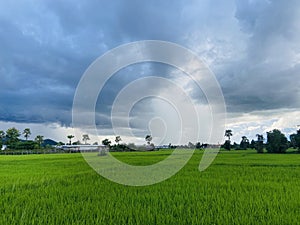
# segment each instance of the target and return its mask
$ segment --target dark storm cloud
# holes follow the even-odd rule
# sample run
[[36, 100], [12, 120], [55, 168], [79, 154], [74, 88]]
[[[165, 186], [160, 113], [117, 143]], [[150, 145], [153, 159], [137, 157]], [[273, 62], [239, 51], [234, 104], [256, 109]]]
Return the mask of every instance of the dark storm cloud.
[[[55, 1], [51, 0], [33, 1], [9, 1], [0, 3], [0, 120], [22, 122], [59, 122], [68, 126], [71, 121], [71, 110], [73, 97], [78, 81], [90, 63], [106, 51], [123, 43], [146, 39], [159, 39], [179, 43], [195, 51], [206, 60], [215, 72], [224, 92], [229, 111], [246, 111], [292, 107], [299, 107], [299, 71], [300, 53], [299, 2], [295, 0], [289, 1], [225, 1], [140, 1], [136, 0], [126, 1], [93, 0], [89, 1]], [[130, 81], [140, 76], [147, 76], [155, 74], [165, 77], [170, 69], [152, 65], [147, 67], [137, 67], [134, 71], [127, 70], [111, 79], [103, 91], [104, 102], [98, 101], [100, 114], [107, 114], [114, 98], [120, 89]], [[106, 120], [102, 119], [99, 123], [106, 124]], [[141, 69], [146, 74], [137, 71]]]
[[250, 112], [256, 110], [287, 108], [300, 108], [300, 82], [299, 78], [300, 72], [300, 19], [300, 1], [236, 1], [237, 5], [236, 16], [240, 24], [241, 29], [247, 36], [247, 44], [245, 50], [245, 55], [234, 63], [229, 65], [225, 73], [226, 77], [223, 83], [224, 92], [227, 102], [230, 111]]
[[[81, 76], [89, 64], [97, 57], [109, 49], [126, 42], [143, 39], [176, 39], [176, 33], [179, 29], [178, 24], [174, 22], [180, 12], [180, 5], [167, 2], [153, 1], [146, 4], [139, 1], [56, 1], [33, 1], [21, 2], [17, 1], [9, 3], [1, 3], [0, 30], [0, 43], [1, 47], [0, 58], [1, 66], [0, 70], [1, 76], [0, 102], [1, 106], [0, 120], [24, 122], [60, 122], [64, 124], [70, 124], [72, 99], [76, 86]], [[115, 80], [110, 90], [118, 90], [118, 85], [124, 84]], [[108, 100], [114, 93], [107, 92]], [[167, 7], [168, 11], [162, 13]], [[49, 109], [46, 113], [43, 109]]]

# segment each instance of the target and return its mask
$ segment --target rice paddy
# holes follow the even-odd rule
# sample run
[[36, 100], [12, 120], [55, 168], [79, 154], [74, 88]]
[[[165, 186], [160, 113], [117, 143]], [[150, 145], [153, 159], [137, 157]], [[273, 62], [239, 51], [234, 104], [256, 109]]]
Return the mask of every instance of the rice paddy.
[[[6, 225], [11, 224], [89, 224], [140, 224], [144, 225], [153, 224], [300, 224], [300, 154], [258, 154], [251, 150], [241, 151], [221, 152], [210, 167], [202, 173], [198, 172], [198, 165], [202, 155], [201, 151], [197, 150], [187, 165], [174, 176], [163, 182], [154, 185], [142, 187], [134, 187], [117, 184], [103, 178], [88, 166], [81, 154], [64, 154], [5, 156], [0, 156], [0, 224]], [[159, 151], [155, 152], [133, 152], [113, 153], [117, 158], [125, 162], [137, 165], [147, 165], [161, 160], [168, 155], [171, 151]]]

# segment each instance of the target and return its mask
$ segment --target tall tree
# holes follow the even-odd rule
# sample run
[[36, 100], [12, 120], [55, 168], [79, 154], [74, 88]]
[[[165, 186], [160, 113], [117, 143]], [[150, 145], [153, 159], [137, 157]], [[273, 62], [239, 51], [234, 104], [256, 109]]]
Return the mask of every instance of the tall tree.
[[295, 148], [297, 147], [296, 138], [296, 134], [291, 134], [289, 138], [290, 138], [290, 147]]
[[83, 140], [86, 145], [87, 143], [87, 141], [90, 140], [89, 135], [87, 134], [83, 134], [82, 142]]
[[297, 148], [298, 148], [299, 152], [300, 150], [300, 128], [295, 134], [291, 134], [290, 137], [290, 139], [292, 147]]
[[297, 131], [295, 139], [296, 143], [296, 147], [298, 147], [298, 151], [300, 151], [300, 129], [298, 130]]
[[71, 140], [75, 137], [72, 135], [68, 135], [67, 137], [69, 140], [69, 145], [73, 144], [72, 143], [72, 141]]
[[255, 141], [252, 139], [249, 146], [251, 149], [255, 149]]
[[5, 136], [5, 132], [2, 130], [0, 130], [0, 150], [2, 148], [4, 140], [3, 140]]
[[249, 140], [246, 136], [242, 136], [242, 139], [240, 143], [240, 149], [246, 150], [245, 149], [249, 148]]
[[123, 140], [121, 138], [120, 136], [116, 136], [115, 141], [117, 144], [118, 146], [119, 144], [119, 142]]
[[18, 142], [20, 140], [18, 139], [20, 136], [21, 135], [19, 130], [14, 127], [10, 128], [6, 131], [6, 136], [8, 144], [14, 144]]
[[225, 133], [224, 137], [225, 136], [226, 136], [230, 142], [230, 137], [233, 135], [232, 130], [228, 129], [230, 130], [226, 130]]
[[28, 140], [28, 138], [31, 134], [31, 132], [30, 128], [25, 128], [22, 134], [23, 134], [26, 140]]
[[228, 129], [230, 130], [226, 130], [224, 136], [225, 136], [229, 139], [227, 140], [226, 140], [223, 146], [226, 150], [230, 150], [231, 148], [231, 143], [230, 138], [233, 134], [232, 135], [232, 130]]
[[40, 149], [44, 140], [44, 136], [40, 135], [38, 135], [35, 137], [35, 141], [39, 146]]
[[279, 130], [277, 129], [272, 130], [274, 131], [267, 132], [267, 151], [270, 153], [285, 153], [288, 147], [288, 141], [284, 134]]
[[3, 143], [3, 139], [5, 138], [5, 132], [2, 130], [0, 130], [0, 142]]
[[152, 140], [152, 136], [150, 135], [146, 135], [145, 140], [146, 141], [149, 146]]
[[263, 153], [263, 143], [264, 139], [263, 135], [259, 134], [256, 134], [257, 140], [255, 143], [255, 148], [258, 154], [259, 153]]
[[111, 142], [110, 140], [106, 138], [107, 139], [102, 140], [102, 144], [106, 146], [110, 146]]

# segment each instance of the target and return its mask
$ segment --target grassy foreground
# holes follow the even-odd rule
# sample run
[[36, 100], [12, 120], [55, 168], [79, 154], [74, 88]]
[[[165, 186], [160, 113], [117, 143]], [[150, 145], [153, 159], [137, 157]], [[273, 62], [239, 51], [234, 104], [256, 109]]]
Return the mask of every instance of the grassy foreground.
[[[202, 154], [199, 150], [194, 155], [187, 165], [173, 177], [161, 183], [144, 187], [132, 187], [120, 185], [109, 181], [101, 177], [89, 167], [80, 154], [27, 155], [23, 156], [0, 156], [0, 224], [56, 224], [89, 224], [143, 224], [254, 224], [300, 224], [300, 154], [285, 154], [281, 155], [257, 154], [253, 151], [243, 151], [221, 152], [211, 166], [203, 172], [198, 172], [198, 165]], [[166, 151], [159, 152], [121, 153], [115, 153], [119, 159], [134, 164], [147, 164], [156, 162], [166, 157]]]

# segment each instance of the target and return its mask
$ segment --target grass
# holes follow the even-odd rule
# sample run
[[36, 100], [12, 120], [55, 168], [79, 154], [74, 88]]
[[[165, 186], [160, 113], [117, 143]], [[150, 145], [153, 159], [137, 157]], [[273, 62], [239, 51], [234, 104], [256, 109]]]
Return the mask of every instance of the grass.
[[[21, 156], [0, 156], [0, 224], [65, 224], [144, 224], [287, 224], [299, 224], [300, 218], [300, 154], [257, 154], [251, 151], [241, 151], [221, 152], [211, 166], [203, 172], [198, 172], [198, 166], [202, 153], [197, 150], [187, 165], [173, 177], [161, 183], [144, 187], [132, 187], [120, 185], [109, 181], [101, 177], [89, 167], [80, 154], [27, 155]], [[136, 165], [147, 165], [161, 160], [171, 153], [167, 151], [157, 152], [134, 152], [114, 153], [118, 159]]]

